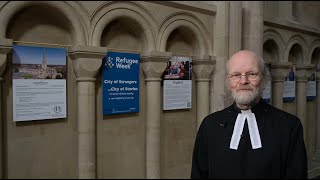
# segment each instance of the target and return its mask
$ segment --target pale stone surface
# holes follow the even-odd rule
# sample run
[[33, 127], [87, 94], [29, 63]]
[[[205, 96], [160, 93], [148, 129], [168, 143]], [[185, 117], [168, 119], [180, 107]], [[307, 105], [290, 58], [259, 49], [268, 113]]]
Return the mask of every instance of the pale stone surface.
[[[308, 123], [306, 118], [307, 108], [306, 110], [307, 104], [306, 105], [307, 98], [306, 100], [307, 94], [307, 81], [310, 76], [314, 70], [314, 66], [310, 65], [300, 65], [296, 66], [296, 76], [297, 102], [297, 115], [300, 119], [304, 129], [304, 136], [305, 142], [307, 142], [307, 130], [306, 132], [307, 127], [307, 123]], [[309, 149], [308, 144], [310, 143], [306, 143], [307, 148], [308, 149]]]
[[[4, 127], [0, 128], [4, 135], [1, 149], [6, 151], [1, 154], [5, 158], [2, 177], [9, 178], [142, 178], [150, 177], [165, 178], [190, 178], [191, 157], [198, 121], [209, 112], [215, 112], [224, 108], [232, 103], [225, 81], [225, 63], [232, 54], [242, 49], [253, 49], [262, 57], [266, 54], [267, 59], [277, 63], [285, 63], [292, 60], [289, 54], [300, 54], [299, 63], [310, 65], [314, 49], [319, 46], [318, 2], [275, 2], [191, 1], [132, 1], [128, 2], [68, 1], [5, 1], [0, 3], [0, 39], [12, 39], [11, 43], [1, 43], [8, 40], [0, 40], [0, 54], [4, 54], [1, 49], [10, 50], [13, 44], [61, 47], [65, 47], [70, 54], [67, 58], [68, 70], [67, 90], [68, 118], [51, 121], [12, 123], [12, 64], [11, 54], [0, 57], [1, 103], [1, 120]], [[109, 50], [116, 51], [141, 53], [140, 88], [140, 113], [115, 116], [102, 116], [101, 59]], [[187, 110], [161, 111], [162, 89], [160, 76], [167, 60], [172, 54], [194, 56], [213, 56], [216, 60], [213, 71], [210, 65], [206, 66], [195, 63], [192, 80], [192, 108]], [[273, 79], [272, 104], [293, 114], [310, 114], [306, 120], [305, 130], [308, 135], [308, 154], [309, 160], [314, 151], [316, 156], [320, 145], [318, 135], [319, 123], [319, 95], [316, 102], [307, 102], [307, 106], [302, 107], [299, 103], [303, 98], [304, 92], [299, 92], [301, 99], [283, 105], [282, 98], [283, 79], [287, 69], [281, 65], [273, 67]], [[309, 177], [314, 177], [320, 174], [320, 165], [310, 161]], [[272, 51], [263, 51], [263, 43], [273, 39]], [[299, 53], [291, 47], [296, 45], [301, 46]], [[304, 85], [296, 85], [300, 89], [304, 89]], [[318, 129], [312, 126], [317, 123]]]
[[291, 63], [272, 63], [271, 66], [272, 84], [272, 102], [274, 106], [280, 109], [283, 109], [283, 85], [284, 79], [287, 74], [287, 71], [288, 69], [291, 65]]
[[242, 1], [243, 13], [243, 39], [242, 37], [243, 43], [243, 49], [246, 49], [251, 50], [255, 52], [261, 57], [262, 57], [263, 51], [261, 44], [263, 44], [263, 2], [261, 1]]
[[106, 48], [96, 47], [72, 46], [69, 50], [69, 56], [71, 57], [73, 64], [73, 68], [77, 77], [78, 85], [78, 178], [81, 179], [96, 178], [96, 143], [95, 108], [95, 82], [97, 73], [100, 68], [102, 63], [102, 59], [105, 55], [106, 51]]
[[147, 101], [146, 128], [146, 179], [161, 179], [161, 157], [161, 142], [160, 144], [161, 136], [161, 102], [161, 95], [160, 91], [161, 83], [161, 76], [166, 67], [167, 61], [171, 60], [171, 53], [151, 51], [141, 53], [141, 57], [142, 67], [144, 73], [146, 77], [145, 82], [146, 80]]
[[193, 67], [192, 69], [195, 75], [196, 80], [195, 78], [197, 89], [197, 127], [198, 129], [202, 121], [209, 113], [210, 102], [209, 101], [209, 85], [210, 79], [214, 69], [215, 60], [212, 57], [206, 56], [202, 57], [193, 57]]

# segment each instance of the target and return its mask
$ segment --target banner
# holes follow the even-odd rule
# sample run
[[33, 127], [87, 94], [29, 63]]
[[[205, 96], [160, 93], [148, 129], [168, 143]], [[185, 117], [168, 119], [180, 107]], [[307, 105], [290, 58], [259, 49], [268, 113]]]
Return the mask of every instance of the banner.
[[295, 99], [295, 84], [296, 86], [295, 79], [295, 65], [293, 65], [288, 69], [288, 73], [284, 80], [283, 97], [283, 101], [286, 102], [294, 101]]
[[163, 74], [163, 81], [164, 79], [163, 88], [163, 110], [184, 109], [191, 108], [192, 88], [191, 72], [192, 72], [192, 57], [182, 57], [174, 56], [169, 62], [168, 60], [167, 66]]
[[103, 78], [102, 82], [103, 104], [103, 115], [134, 113], [139, 112], [139, 80], [140, 58], [139, 54], [124, 53], [116, 52], [108, 52], [106, 57], [103, 58], [102, 76]]
[[21, 46], [13, 45], [13, 57], [12, 55], [13, 64], [13, 121], [17, 121], [40, 120], [47, 119], [66, 118], [67, 114], [66, 109], [66, 64], [66, 50], [63, 48], [53, 48], [30, 46]]

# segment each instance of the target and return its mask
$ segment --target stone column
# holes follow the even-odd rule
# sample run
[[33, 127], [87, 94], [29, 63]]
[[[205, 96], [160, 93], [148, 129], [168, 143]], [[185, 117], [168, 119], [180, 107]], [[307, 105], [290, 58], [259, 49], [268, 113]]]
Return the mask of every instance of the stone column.
[[272, 80], [271, 78], [272, 84], [272, 104], [279, 109], [283, 109], [283, 86], [285, 77], [288, 73], [289, 68], [291, 67], [292, 63], [286, 62], [282, 62], [284, 63], [271, 63], [271, 72]]
[[201, 57], [199, 56], [195, 56], [192, 58], [193, 64], [192, 69], [194, 73], [195, 77], [196, 84], [197, 90], [197, 117], [197, 129], [198, 129], [203, 119], [208, 115], [209, 115], [209, 104], [210, 106], [209, 97], [209, 85], [211, 76], [214, 68], [215, 62], [210, 56], [205, 56]]
[[[306, 105], [307, 99], [307, 82], [308, 78], [312, 73], [314, 70], [314, 66], [312, 65], [297, 65], [296, 68], [296, 86], [297, 91], [296, 96], [297, 96], [296, 107], [297, 116], [299, 117], [303, 126], [304, 137], [305, 143], [306, 141], [307, 124], [306, 119], [306, 111], [307, 103]], [[305, 144], [308, 145], [308, 143]]]
[[278, 10], [279, 15], [278, 17], [282, 19], [287, 21], [291, 21], [295, 19], [294, 18], [292, 12], [292, 1], [278, 1], [278, 6], [279, 12]]
[[72, 65], [77, 78], [78, 88], [78, 154], [78, 179], [92, 179], [96, 178], [96, 123], [95, 114], [96, 110], [95, 95], [95, 86], [96, 76], [101, 66], [102, 62], [102, 58], [106, 55], [107, 49], [100, 47], [74, 46], [69, 48], [69, 55], [72, 61]]
[[237, 52], [241, 50], [241, 46], [242, 30], [242, 2], [240, 1], [230, 1], [230, 15], [229, 20], [230, 18], [229, 25], [229, 52], [230, 56]]
[[316, 118], [316, 146], [315, 153], [313, 159], [317, 161], [320, 161], [320, 71], [318, 71], [316, 75], [316, 90], [317, 88], [316, 95], [317, 99], [316, 100], [316, 107], [317, 111]]
[[147, 97], [146, 116], [146, 175], [145, 179], [160, 179], [161, 171], [160, 153], [161, 151], [160, 141], [161, 137], [160, 138], [161, 126], [160, 128], [161, 121], [162, 109], [161, 88], [161, 76], [164, 71], [166, 67], [167, 61], [171, 60], [172, 53], [167, 52], [147, 51], [141, 53], [140, 57], [141, 61], [142, 69], [145, 76], [146, 88]]
[[[11, 53], [12, 45], [12, 40], [6, 39], [0, 39], [0, 122], [2, 122], [1, 116], [2, 112], [2, 105], [1, 107], [2, 101], [2, 94], [1, 89], [2, 91], [2, 77], [1, 77], [6, 67], [7, 55], [10, 51]], [[3, 175], [4, 175], [2, 169], [3, 171], [3, 167], [4, 155], [2, 151], [3, 147], [3, 143], [4, 141], [2, 135], [3, 130], [2, 123], [0, 123], [0, 178], [4, 178]]]
[[263, 57], [263, 29], [264, 25], [263, 14], [263, 1], [242, 1], [243, 13], [243, 17], [242, 15], [243, 21], [243, 45], [243, 49], [247, 49], [256, 52], [258, 56]]

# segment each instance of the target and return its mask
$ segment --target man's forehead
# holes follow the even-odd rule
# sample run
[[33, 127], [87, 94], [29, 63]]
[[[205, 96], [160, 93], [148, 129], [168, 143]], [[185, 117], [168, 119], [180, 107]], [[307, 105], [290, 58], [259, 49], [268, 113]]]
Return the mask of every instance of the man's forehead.
[[229, 61], [232, 61], [230, 62], [234, 61], [249, 60], [257, 60], [257, 58], [256, 54], [250, 51], [241, 51], [237, 53], [232, 56]]
[[253, 58], [245, 58], [239, 59], [240, 58], [236, 59], [230, 59], [227, 65], [227, 71], [228, 73], [244, 71], [259, 71], [259, 68], [258, 61]]

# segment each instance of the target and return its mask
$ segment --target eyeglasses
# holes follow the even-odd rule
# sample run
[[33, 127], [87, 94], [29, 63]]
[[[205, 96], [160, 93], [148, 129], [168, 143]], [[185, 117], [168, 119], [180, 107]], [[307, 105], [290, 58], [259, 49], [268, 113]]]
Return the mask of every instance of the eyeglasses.
[[256, 80], [259, 77], [260, 73], [250, 72], [248, 72], [244, 74], [238, 73], [228, 74], [228, 78], [233, 81], [238, 81], [240, 80], [242, 76], [244, 76], [250, 81]]

